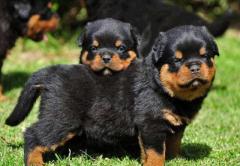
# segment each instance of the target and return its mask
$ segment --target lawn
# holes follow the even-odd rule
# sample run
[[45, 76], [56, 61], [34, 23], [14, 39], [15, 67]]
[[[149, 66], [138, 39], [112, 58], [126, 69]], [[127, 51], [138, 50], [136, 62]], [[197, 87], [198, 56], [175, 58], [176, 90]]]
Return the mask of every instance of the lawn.
[[[199, 114], [193, 122], [187, 129], [184, 136], [182, 147], [182, 156], [176, 159], [171, 160], [166, 163], [167, 166], [172, 166], [187, 165], [191, 166], [195, 165], [210, 166], [235, 166], [240, 165], [240, 73], [240, 37], [231, 32], [217, 40], [220, 50], [220, 57], [217, 57], [217, 73], [213, 88], [206, 100]], [[9, 56], [5, 62], [3, 71], [4, 75], [4, 81], [5, 93], [8, 98], [8, 100], [0, 104], [0, 166], [18, 166], [23, 165], [23, 131], [32, 123], [36, 120], [37, 110], [37, 104], [34, 109], [25, 121], [18, 126], [13, 128], [4, 125], [4, 121], [12, 110], [16, 102], [22, 86], [31, 73], [45, 66], [55, 64], [78, 63], [78, 57], [80, 49], [76, 47], [74, 40], [70, 40], [65, 44], [50, 37], [50, 40], [46, 43], [42, 42], [38, 44], [29, 41], [19, 40], [16, 46], [11, 52], [11, 56]], [[71, 157], [64, 157], [58, 156], [56, 161], [47, 162], [48, 166], [64, 166], [68, 165], [73, 166], [139, 166], [139, 160], [134, 160], [128, 157], [118, 158], [107, 158], [100, 155], [96, 158], [93, 158], [87, 154], [79, 156]]]

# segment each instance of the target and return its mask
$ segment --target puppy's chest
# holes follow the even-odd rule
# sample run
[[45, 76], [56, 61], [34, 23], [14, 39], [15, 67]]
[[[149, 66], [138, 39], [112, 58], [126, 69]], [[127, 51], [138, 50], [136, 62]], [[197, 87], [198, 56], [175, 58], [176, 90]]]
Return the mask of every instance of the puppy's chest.
[[97, 91], [94, 102], [89, 111], [88, 114], [89, 119], [88, 119], [86, 127], [86, 132], [90, 137], [99, 139], [105, 142], [117, 142], [124, 138], [129, 136], [134, 135], [134, 127], [132, 119], [132, 114], [134, 103], [134, 99], [130, 87], [118, 86], [112, 87], [99, 86], [99, 88]]
[[92, 110], [95, 111], [96, 109], [101, 110], [105, 112], [106, 110], [109, 114], [110, 112], [108, 111], [119, 113], [128, 112], [129, 108], [134, 104], [134, 99], [133, 84], [134, 84], [132, 79], [123, 78], [115, 80], [111, 80], [103, 82], [96, 83], [95, 90], [96, 93]]

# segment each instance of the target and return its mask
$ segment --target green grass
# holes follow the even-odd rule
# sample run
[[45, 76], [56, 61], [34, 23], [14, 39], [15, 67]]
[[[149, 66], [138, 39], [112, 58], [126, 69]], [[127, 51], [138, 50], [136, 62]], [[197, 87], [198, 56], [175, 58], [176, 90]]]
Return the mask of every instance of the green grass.
[[[239, 124], [240, 118], [240, 83], [239, 79], [240, 75], [240, 39], [233, 35], [229, 34], [217, 40], [220, 50], [221, 55], [217, 60], [217, 76], [212, 90], [206, 100], [201, 111], [194, 121], [187, 129], [184, 136], [182, 147], [183, 156], [166, 162], [166, 165], [171, 166], [187, 165], [206, 166], [234, 166], [240, 165], [240, 128]], [[30, 124], [36, 120], [37, 110], [37, 106], [35, 106], [29, 117], [19, 126], [12, 128], [4, 125], [4, 121], [14, 107], [22, 86], [31, 73], [45, 66], [60, 63], [78, 63], [79, 48], [75, 47], [75, 40], [70, 40], [67, 45], [54, 39], [50, 39], [47, 43], [34, 44], [33, 42], [20, 40], [17, 45], [12, 51], [5, 62], [3, 71], [4, 75], [4, 85], [8, 99], [5, 103], [0, 103], [0, 166], [8, 166], [23, 165], [23, 140], [22, 133]], [[86, 154], [74, 157], [65, 157], [57, 156], [57, 160], [46, 164], [50, 166], [64, 166], [68, 165], [75, 166], [134, 166], [140, 165], [138, 160], [133, 160], [128, 157], [120, 158], [107, 158], [100, 156], [94, 159]]]

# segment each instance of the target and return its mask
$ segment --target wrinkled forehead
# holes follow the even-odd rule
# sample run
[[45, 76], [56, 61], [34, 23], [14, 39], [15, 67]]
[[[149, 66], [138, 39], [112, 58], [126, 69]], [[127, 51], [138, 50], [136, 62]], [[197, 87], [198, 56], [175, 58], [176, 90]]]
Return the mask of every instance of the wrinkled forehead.
[[200, 50], [202, 48], [206, 48], [206, 41], [205, 41], [200, 37], [195, 34], [190, 32], [188, 33], [184, 32], [186, 33], [179, 34], [179, 35], [176, 41], [176, 38], [174, 44], [172, 44], [171, 49], [171, 50], [175, 51], [177, 50], [187, 54], [189, 53], [193, 53]]
[[99, 22], [93, 23], [87, 27], [87, 38], [90, 40], [96, 40], [100, 43], [113, 43], [117, 41], [115, 40], [120, 40], [124, 42], [132, 42], [133, 40], [131, 37], [130, 26], [127, 25], [129, 24], [115, 22], [103, 21], [104, 22]]

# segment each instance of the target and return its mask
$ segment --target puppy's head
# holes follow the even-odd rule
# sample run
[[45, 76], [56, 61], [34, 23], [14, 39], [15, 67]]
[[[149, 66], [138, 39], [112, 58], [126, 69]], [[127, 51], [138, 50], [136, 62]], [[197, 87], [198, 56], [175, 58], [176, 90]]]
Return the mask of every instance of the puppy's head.
[[43, 39], [45, 31], [46, 32], [55, 30], [58, 24], [59, 20], [59, 19], [56, 13], [51, 12], [52, 5], [49, 0], [40, 0], [42, 1], [36, 0], [20, 0], [13, 3], [15, 18], [21, 22], [26, 28], [22, 28], [23, 30], [23, 35], [28, 37], [32, 39], [32, 40], [39, 41]]
[[214, 56], [219, 55], [217, 46], [212, 37], [208, 32], [205, 27], [181, 26], [160, 34], [153, 47], [152, 56], [155, 69], [157, 82], [163, 87], [164, 91], [168, 93], [171, 97], [175, 97], [182, 100], [189, 101], [205, 96], [212, 84], [214, 77], [216, 69], [215, 68]]
[[127, 69], [131, 64], [138, 56], [137, 49], [138, 43], [137, 36], [130, 24], [126, 23], [116, 20], [108, 18], [109, 19], [98, 20], [90, 23], [86, 26], [85, 31], [79, 38], [78, 42], [79, 46], [82, 46], [82, 51], [80, 57], [80, 63], [87, 65], [95, 72], [100, 73], [104, 75], [110, 75], [116, 72], [119, 72]]

